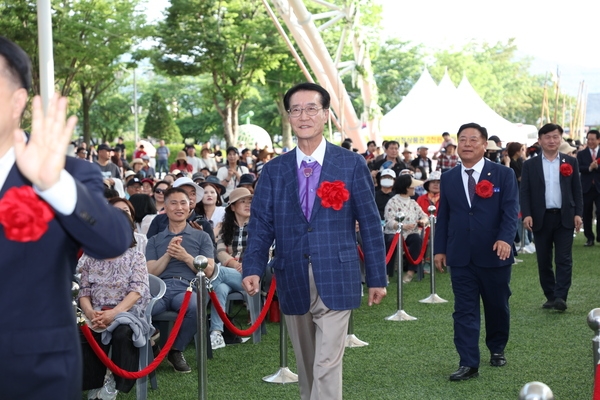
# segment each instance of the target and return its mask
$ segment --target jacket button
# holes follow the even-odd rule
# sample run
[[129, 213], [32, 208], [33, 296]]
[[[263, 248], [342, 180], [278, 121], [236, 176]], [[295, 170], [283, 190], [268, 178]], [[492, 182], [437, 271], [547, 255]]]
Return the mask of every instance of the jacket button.
[[305, 257], [303, 258], [309, 258], [309, 255], [305, 253], [303, 256]]
[[472, 212], [468, 212], [470, 213], [468, 214], [472, 216], [474, 214]]
[[308, 232], [312, 232], [313, 230], [313, 228], [312, 227], [308, 227]]

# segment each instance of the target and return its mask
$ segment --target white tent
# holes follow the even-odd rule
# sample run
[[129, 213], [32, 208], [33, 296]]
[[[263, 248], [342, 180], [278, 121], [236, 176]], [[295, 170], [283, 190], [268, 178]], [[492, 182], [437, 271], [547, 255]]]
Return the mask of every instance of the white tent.
[[402, 101], [381, 119], [381, 131], [383, 136], [389, 138], [395, 138], [402, 143], [407, 142], [411, 144], [440, 144], [442, 132], [449, 132], [454, 135], [463, 123], [475, 122], [487, 128], [489, 136], [496, 135], [502, 140], [503, 144], [514, 141], [530, 144], [536, 137], [537, 129], [531, 125], [515, 124], [503, 118], [490, 108], [475, 91], [465, 76], [457, 89], [446, 72], [439, 85], [435, 84], [426, 68], [412, 89]]
[[467, 119], [471, 116], [472, 120], [487, 128], [489, 136], [494, 135], [499, 137], [504, 145], [510, 142], [518, 142], [528, 144], [532, 143], [529, 135], [533, 133], [533, 143], [537, 138], [537, 128], [532, 125], [515, 124], [503, 118], [487, 105], [476, 92], [465, 75], [457, 89], [457, 98], [460, 105], [460, 109], [465, 112], [463, 121], [468, 122]]
[[[381, 120], [381, 135], [389, 137], [399, 137], [404, 135], [409, 132], [416, 134], [426, 134], [426, 122], [420, 117], [428, 112], [430, 108], [428, 104], [437, 99], [438, 88], [426, 68], [420, 77], [413, 87], [400, 103], [387, 113]], [[429, 130], [430, 133], [435, 133], [435, 130]], [[413, 115], [415, 118], [408, 118]]]

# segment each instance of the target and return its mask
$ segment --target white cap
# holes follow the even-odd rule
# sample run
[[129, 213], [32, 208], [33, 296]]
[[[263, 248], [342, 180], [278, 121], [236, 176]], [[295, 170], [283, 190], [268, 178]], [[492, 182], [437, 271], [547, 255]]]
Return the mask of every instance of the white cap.
[[396, 176], [396, 173], [391, 169], [386, 169], [382, 170], [380, 175], [383, 177], [384, 176], [392, 176], [395, 180]]
[[179, 178], [173, 183], [173, 187], [180, 187], [186, 185], [193, 186], [196, 190], [196, 203], [198, 203], [202, 200], [204, 193], [204, 189], [202, 188], [191, 179], [188, 177], [183, 177]]

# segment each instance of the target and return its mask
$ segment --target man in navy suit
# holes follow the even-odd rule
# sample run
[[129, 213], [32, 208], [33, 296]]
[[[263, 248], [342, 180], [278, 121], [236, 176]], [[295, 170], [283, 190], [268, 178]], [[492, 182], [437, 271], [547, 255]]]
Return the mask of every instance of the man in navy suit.
[[[28, 138], [19, 127], [31, 85], [31, 63], [26, 53], [14, 43], [0, 36], [0, 204], [11, 197], [12, 189], [34, 190], [40, 203], [36, 208], [34, 218], [42, 218], [41, 208], [46, 207], [45, 202], [51, 207], [54, 215], [39, 239], [15, 235], [14, 226], [6, 215], [0, 216], [4, 223], [0, 225], [0, 314], [5, 322], [0, 333], [0, 397], [8, 399], [81, 399], [82, 372], [80, 346], [72, 303], [71, 284], [76, 265], [76, 257], [80, 247], [93, 258], [109, 258], [120, 256], [131, 244], [131, 226], [120, 210], [108, 206], [103, 196], [102, 176], [98, 167], [83, 160], [66, 157], [67, 149], [76, 120], [73, 116], [66, 123], [67, 100], [56, 96], [50, 101], [44, 117], [39, 96], [33, 99], [32, 133]], [[9, 211], [14, 216], [25, 215], [28, 207], [16, 204]], [[12, 221], [19, 225], [20, 217]]]
[[[573, 231], [579, 231], [582, 221], [583, 199], [577, 159], [559, 152], [559, 148], [562, 141], [562, 128], [555, 124], [546, 124], [538, 131], [538, 141], [542, 149], [541, 154], [524, 162], [522, 171], [520, 191], [523, 226], [534, 233], [540, 283], [547, 301], [542, 305], [543, 308], [563, 311], [567, 309], [567, 297], [571, 284]], [[552, 261], [552, 251], [554, 247], [555, 253], [556, 274], [553, 270]]]
[[298, 140], [297, 148], [265, 164], [256, 187], [248, 230], [248, 246], [244, 255], [243, 284], [249, 294], [254, 295], [260, 291], [259, 281], [267, 265], [270, 246], [276, 241], [274, 268], [280, 305], [285, 316], [297, 360], [301, 399], [306, 400], [331, 400], [342, 399], [342, 361], [350, 312], [361, 304], [361, 274], [357, 249], [355, 226], [358, 221], [363, 244], [369, 305], [378, 304], [386, 294], [385, 246], [371, 178], [363, 157], [327, 142], [323, 136], [323, 129], [329, 117], [330, 95], [323, 87], [310, 83], [304, 83], [295, 86], [285, 94], [284, 103], [290, 122]]
[[[590, 130], [587, 134], [587, 147], [581, 151], [577, 153], [581, 183], [583, 195], [583, 221], [584, 233], [587, 240], [584, 246], [588, 247], [594, 245], [594, 239], [600, 241], [600, 169], [598, 168], [599, 148], [600, 132], [597, 130]], [[597, 222], [596, 229], [596, 235], [594, 235], [593, 228], [593, 212], [594, 204], [596, 207], [596, 218]]]
[[442, 273], [444, 265], [451, 266], [451, 281], [455, 299], [454, 314], [454, 342], [460, 357], [459, 369], [450, 375], [450, 380], [459, 381], [477, 377], [480, 361], [479, 341], [480, 329], [480, 297], [483, 302], [485, 316], [486, 344], [491, 354], [490, 361], [491, 366], [501, 367], [506, 364], [504, 351], [509, 335], [510, 316], [509, 307], [511, 266], [513, 262], [512, 245], [515, 235], [519, 208], [516, 178], [511, 169], [484, 158], [487, 145], [487, 130], [476, 123], [462, 125], [458, 132], [458, 151], [462, 164], [441, 175], [441, 193], [435, 233], [434, 250], [435, 267]]

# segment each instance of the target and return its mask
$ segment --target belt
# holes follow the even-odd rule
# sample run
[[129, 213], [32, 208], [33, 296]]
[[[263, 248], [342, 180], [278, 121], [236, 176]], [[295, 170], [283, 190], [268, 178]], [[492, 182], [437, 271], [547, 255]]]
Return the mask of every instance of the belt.
[[561, 210], [560, 208], [553, 208], [549, 209], [546, 209], [546, 213], [557, 214], [558, 214], [562, 211]]
[[174, 277], [165, 278], [167, 279], [171, 279], [183, 281], [189, 284], [190, 282], [191, 284], [191, 281], [185, 278], [177, 276], [172, 276]]

